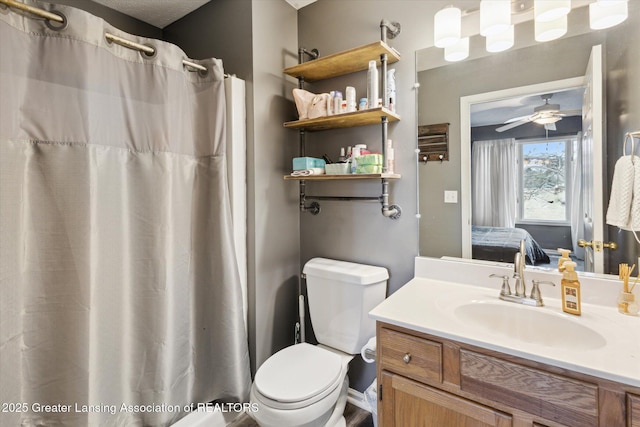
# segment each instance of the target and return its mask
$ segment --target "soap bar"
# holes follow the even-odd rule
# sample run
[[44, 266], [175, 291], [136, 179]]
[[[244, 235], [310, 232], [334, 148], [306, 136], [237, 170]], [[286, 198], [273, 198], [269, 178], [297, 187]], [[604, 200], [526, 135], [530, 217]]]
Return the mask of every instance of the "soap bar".
[[326, 163], [325, 160], [317, 158], [309, 157], [298, 157], [293, 159], [293, 171], [299, 170], [303, 170], [317, 168], [324, 168]]

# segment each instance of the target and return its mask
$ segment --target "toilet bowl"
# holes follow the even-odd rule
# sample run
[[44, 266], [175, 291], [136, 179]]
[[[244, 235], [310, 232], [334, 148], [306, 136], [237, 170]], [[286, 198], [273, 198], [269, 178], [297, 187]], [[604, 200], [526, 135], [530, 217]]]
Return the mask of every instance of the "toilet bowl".
[[256, 373], [250, 394], [251, 403], [256, 405], [256, 410], [249, 413], [261, 427], [342, 427], [346, 425], [343, 414], [348, 394], [348, 364], [371, 336], [375, 335], [375, 322], [368, 317], [368, 312], [385, 299], [388, 272], [385, 268], [315, 257], [306, 263], [303, 272], [306, 277], [311, 323], [319, 345], [301, 343], [280, 350], [265, 361]]
[[302, 343], [281, 350], [272, 356], [259, 368], [252, 386], [250, 396], [251, 402], [257, 404], [257, 410], [250, 414], [262, 427], [283, 427], [287, 426], [306, 427], [319, 426], [336, 427], [344, 423], [343, 413], [348, 393], [348, 363], [353, 356], [337, 352], [319, 345], [315, 346], [306, 343]]

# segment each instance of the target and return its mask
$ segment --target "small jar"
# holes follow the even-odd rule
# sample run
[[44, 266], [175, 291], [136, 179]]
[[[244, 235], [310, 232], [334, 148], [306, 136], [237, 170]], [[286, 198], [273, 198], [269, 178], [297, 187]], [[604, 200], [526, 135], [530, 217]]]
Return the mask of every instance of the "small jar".
[[368, 108], [368, 105], [367, 98], [361, 98], [359, 102], [358, 110], [364, 110]]
[[618, 304], [618, 311], [623, 314], [632, 315], [637, 315], [640, 310], [640, 304], [636, 302], [634, 293], [628, 292], [620, 291], [617, 302]]

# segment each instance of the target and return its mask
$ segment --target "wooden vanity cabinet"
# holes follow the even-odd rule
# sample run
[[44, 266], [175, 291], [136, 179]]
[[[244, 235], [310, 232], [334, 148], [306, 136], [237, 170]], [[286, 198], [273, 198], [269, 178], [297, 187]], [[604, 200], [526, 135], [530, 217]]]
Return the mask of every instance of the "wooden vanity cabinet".
[[436, 427], [527, 426], [554, 427], [565, 426], [640, 427], [640, 389], [556, 367], [379, 322], [377, 326], [378, 400], [378, 418], [380, 427]]

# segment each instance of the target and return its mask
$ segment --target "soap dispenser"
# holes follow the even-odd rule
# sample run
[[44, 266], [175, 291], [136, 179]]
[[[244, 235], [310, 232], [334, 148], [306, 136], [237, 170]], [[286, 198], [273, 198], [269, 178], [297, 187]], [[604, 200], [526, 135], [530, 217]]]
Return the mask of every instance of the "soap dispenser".
[[562, 303], [562, 308], [564, 312], [576, 315], [581, 315], [581, 304], [580, 283], [576, 272], [575, 271], [576, 263], [572, 261], [565, 261], [563, 265], [564, 269], [563, 273], [563, 277], [561, 281]]
[[569, 255], [571, 251], [566, 249], [558, 248], [558, 252], [560, 252], [561, 256], [558, 260], [557, 267], [558, 267], [558, 271], [562, 273], [565, 270], [564, 263], [571, 260], [569, 256]]

